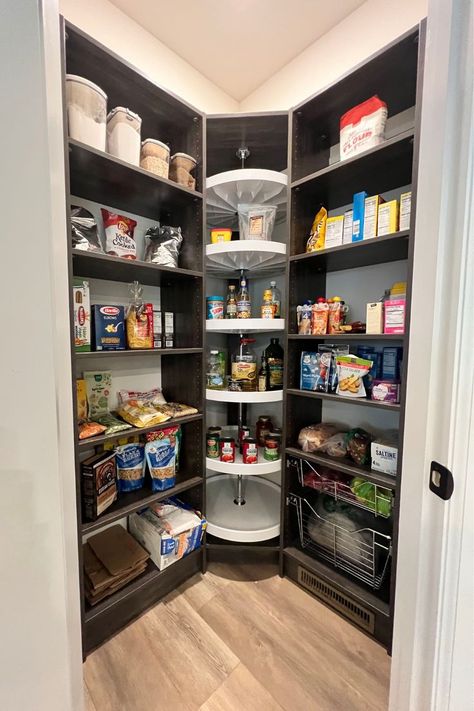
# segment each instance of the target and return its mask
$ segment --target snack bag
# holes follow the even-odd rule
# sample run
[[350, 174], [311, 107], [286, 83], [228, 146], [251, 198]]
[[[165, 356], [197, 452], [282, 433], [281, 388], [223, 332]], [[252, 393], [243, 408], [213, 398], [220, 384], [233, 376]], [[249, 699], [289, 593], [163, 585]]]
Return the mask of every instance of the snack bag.
[[145, 434], [145, 438], [148, 443], [165, 437], [169, 437], [172, 443], [176, 441], [176, 471], [179, 471], [179, 462], [182, 439], [182, 430], [180, 425], [175, 425], [173, 426], [165, 427]]
[[300, 378], [300, 388], [303, 390], [308, 390], [322, 392], [328, 392], [329, 386], [329, 380], [331, 360], [331, 353], [308, 352], [303, 351], [301, 355]]
[[336, 391], [338, 395], [355, 398], [367, 397], [363, 379], [368, 373], [372, 366], [372, 361], [361, 358], [351, 355], [346, 356], [340, 356], [336, 357], [336, 365], [337, 369], [338, 383]]
[[370, 434], [361, 428], [355, 428], [347, 433], [346, 438], [346, 443], [347, 453], [354, 462], [360, 466], [365, 464], [369, 464], [371, 460], [371, 444], [372, 438]]
[[126, 313], [126, 325], [127, 341], [129, 349], [146, 349], [153, 348], [153, 305], [150, 303], [144, 304], [142, 297], [143, 288], [138, 281], [135, 281], [128, 287], [131, 295], [131, 300]]
[[100, 435], [105, 433], [106, 427], [96, 422], [90, 422], [86, 421], [79, 424], [78, 431], [78, 436], [79, 440], [83, 440], [95, 436]]
[[297, 305], [297, 317], [298, 335], [310, 335], [311, 333], [312, 302], [308, 300], [302, 305]]
[[163, 423], [170, 419], [170, 416], [163, 413], [158, 410], [152, 405], [140, 400], [129, 400], [119, 406], [118, 415], [127, 422], [137, 428], [150, 427]]
[[115, 434], [119, 432], [131, 429], [131, 425], [117, 418], [113, 415], [109, 413], [105, 413], [96, 417], [96, 421], [101, 425], [106, 427], [104, 434], [109, 435]]
[[311, 229], [310, 235], [307, 241], [306, 252], [312, 252], [324, 249], [327, 217], [327, 210], [323, 207], [320, 208], [314, 219]]
[[116, 447], [117, 480], [119, 493], [131, 491], [142, 488], [145, 480], [145, 456], [143, 444], [127, 444]]
[[86, 381], [83, 379], [76, 379], [76, 393], [77, 415], [77, 419], [79, 423], [80, 423], [86, 420], [88, 415], [87, 392]]
[[318, 298], [317, 303], [312, 305], [311, 326], [311, 335], [325, 335], [327, 332], [329, 305], [323, 297]]
[[329, 300], [328, 304], [329, 308], [328, 317], [328, 334], [339, 334], [344, 323], [348, 308], [341, 299], [342, 298], [336, 296]]
[[319, 352], [322, 354], [330, 353], [331, 355], [329, 375], [328, 392], [335, 393], [337, 388], [337, 376], [336, 357], [340, 355], [349, 355], [349, 345], [327, 344], [319, 344]]
[[103, 219], [106, 241], [106, 253], [110, 255], [135, 260], [136, 258], [136, 243], [134, 237], [134, 230], [137, 224], [135, 220], [116, 214], [110, 212], [103, 208], [101, 210]]
[[167, 403], [160, 388], [155, 388], [148, 391], [138, 391], [120, 390], [118, 394], [120, 404], [123, 404], [130, 400], [139, 400], [154, 406]]
[[83, 373], [86, 384], [88, 407], [89, 405], [89, 416], [93, 421], [96, 416], [106, 414], [110, 411], [109, 404], [109, 399], [112, 383], [112, 375], [111, 371], [88, 371]]
[[176, 474], [177, 442], [176, 437], [171, 434], [165, 434], [163, 430], [160, 437], [146, 443], [145, 448], [145, 452], [146, 460], [151, 478], [152, 486], [152, 491], [162, 491], [174, 486], [176, 482]]

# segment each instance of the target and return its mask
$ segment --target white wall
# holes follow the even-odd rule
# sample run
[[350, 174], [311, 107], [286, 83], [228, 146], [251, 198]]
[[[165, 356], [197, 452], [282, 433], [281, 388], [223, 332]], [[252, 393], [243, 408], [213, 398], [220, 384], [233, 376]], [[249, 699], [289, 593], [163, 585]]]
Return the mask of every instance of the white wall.
[[369, 0], [310, 46], [242, 101], [239, 108], [241, 112], [284, 110], [296, 105], [332, 82], [403, 33], [417, 24], [427, 13], [427, 0]]
[[107, 0], [59, 0], [60, 12], [72, 23], [138, 68], [153, 81], [206, 113], [238, 112], [238, 102], [224, 92], [188, 63]]
[[0, 670], [0, 708], [6, 711], [79, 711], [82, 707], [82, 688], [75, 488], [67, 266], [67, 238], [59, 39], [56, 0], [1, 3], [0, 64], [10, 70], [0, 73], [0, 95], [12, 118], [0, 133], [2, 211], [0, 289], [4, 325], [0, 358], [1, 386], [0, 429], [0, 567]]

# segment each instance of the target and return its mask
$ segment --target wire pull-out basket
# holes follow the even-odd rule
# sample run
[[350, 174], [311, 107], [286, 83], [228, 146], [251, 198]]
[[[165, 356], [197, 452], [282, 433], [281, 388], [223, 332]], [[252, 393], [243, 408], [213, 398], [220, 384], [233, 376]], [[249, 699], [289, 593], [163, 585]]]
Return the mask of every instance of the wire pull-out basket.
[[328, 561], [336, 567], [346, 572], [375, 589], [380, 589], [387, 570], [391, 553], [391, 536], [382, 534], [371, 528], [354, 528], [350, 530], [350, 519], [347, 519], [347, 527], [334, 522], [344, 517], [323, 517], [306, 498], [293, 494], [288, 495], [288, 504], [296, 507], [299, 535], [302, 548]]

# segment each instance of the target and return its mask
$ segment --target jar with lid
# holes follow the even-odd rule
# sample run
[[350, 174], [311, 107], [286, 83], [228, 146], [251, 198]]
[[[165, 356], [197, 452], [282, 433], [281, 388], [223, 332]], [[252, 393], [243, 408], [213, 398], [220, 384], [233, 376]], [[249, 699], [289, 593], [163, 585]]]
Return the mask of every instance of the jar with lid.
[[225, 390], [225, 381], [226, 359], [224, 352], [215, 349], [211, 349], [207, 361], [206, 386], [208, 389], [221, 390]]
[[107, 151], [112, 155], [124, 161], [137, 166], [139, 165], [140, 155], [141, 124], [142, 120], [139, 115], [124, 107], [115, 107], [107, 116]]
[[148, 138], [143, 141], [141, 145], [140, 162], [140, 167], [154, 174], [164, 178], [168, 178], [169, 174], [170, 150], [169, 146], [159, 140]]
[[233, 354], [232, 359], [231, 371], [232, 379], [238, 382], [242, 390], [246, 392], [257, 390], [257, 366], [256, 357], [248, 345], [255, 342], [255, 339], [245, 338], [241, 338], [240, 343], [239, 350]]
[[106, 147], [106, 131], [107, 95], [100, 87], [83, 77], [71, 74], [66, 74], [66, 93], [67, 113], [69, 136], [98, 150], [105, 151]]
[[256, 425], [256, 438], [259, 446], [265, 447], [265, 440], [266, 436], [270, 434], [273, 429], [273, 425], [270, 416], [263, 415], [258, 418]]

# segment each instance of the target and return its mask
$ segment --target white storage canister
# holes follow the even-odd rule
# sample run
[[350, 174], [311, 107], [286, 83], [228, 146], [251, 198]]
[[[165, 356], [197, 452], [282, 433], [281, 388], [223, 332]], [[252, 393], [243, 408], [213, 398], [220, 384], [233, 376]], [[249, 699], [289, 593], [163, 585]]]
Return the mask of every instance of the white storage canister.
[[67, 73], [66, 78], [66, 94], [68, 125], [69, 136], [74, 139], [100, 150], [105, 151], [106, 145], [106, 130], [107, 96], [101, 88], [92, 82], [80, 76]]
[[115, 107], [107, 116], [107, 151], [112, 155], [124, 161], [138, 166], [140, 157], [141, 127], [142, 120], [140, 116], [126, 108], [122, 107]]

